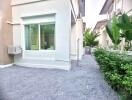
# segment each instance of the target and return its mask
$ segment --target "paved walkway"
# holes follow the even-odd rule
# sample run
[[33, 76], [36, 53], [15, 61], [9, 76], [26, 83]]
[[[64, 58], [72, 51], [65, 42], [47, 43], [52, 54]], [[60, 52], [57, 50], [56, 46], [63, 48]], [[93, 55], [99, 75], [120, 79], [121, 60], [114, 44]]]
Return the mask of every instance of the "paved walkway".
[[78, 64], [82, 67], [77, 67], [75, 63], [74, 62], [72, 66], [72, 70], [68, 71], [51, 69], [41, 69], [27, 68], [15, 66], [9, 67], [11, 68], [0, 69], [0, 100], [119, 100], [118, 96], [114, 93], [114, 92], [107, 84], [103, 79], [103, 78], [96, 63], [91, 56], [84, 56], [83, 60]]

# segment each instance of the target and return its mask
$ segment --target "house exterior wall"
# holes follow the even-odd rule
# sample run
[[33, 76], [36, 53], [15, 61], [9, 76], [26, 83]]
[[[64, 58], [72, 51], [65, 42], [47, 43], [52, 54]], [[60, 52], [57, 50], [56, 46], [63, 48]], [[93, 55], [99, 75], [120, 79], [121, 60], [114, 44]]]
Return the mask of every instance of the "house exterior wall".
[[[132, 13], [132, 5], [131, 7], [132, 3], [132, 0], [127, 0], [127, 3], [126, 0], [114, 0], [113, 4], [111, 6], [113, 5], [113, 8], [111, 12], [110, 13], [110, 14], [114, 12], [119, 9], [120, 9], [124, 12], [129, 14], [127, 15], [131, 15]], [[110, 7], [108, 10], [109, 12]]]
[[8, 55], [8, 54], [7, 50], [9, 45], [12, 45], [12, 25], [8, 24], [7, 21], [11, 21], [12, 19], [12, 15], [10, 3], [11, 3], [11, 0], [5, 0], [7, 1], [1, 0], [3, 1], [0, 1], [1, 6], [0, 9], [0, 64], [2, 65], [9, 64], [13, 62], [13, 57]]
[[123, 1], [123, 9], [126, 13], [127, 11], [129, 15], [132, 15], [132, 0], [127, 0], [127, 2], [124, 0]]
[[[25, 1], [23, 0], [22, 2], [17, 2], [17, 0], [14, 0], [12, 3], [12, 7], [13, 25], [13, 45], [16, 46], [21, 46], [23, 49], [23, 53], [21, 57], [21, 55], [15, 56], [15, 63], [22, 62], [22, 59], [38, 59], [58, 61], [67, 62], [68, 68], [70, 68], [70, 42], [71, 24], [71, 8], [70, 1], [68, 0], [49, 0], [37, 2], [23, 3], [27, 1]], [[24, 42], [23, 38], [24, 30], [23, 28], [24, 24], [24, 20], [22, 19], [34, 16], [43, 16], [52, 15], [52, 13], [55, 17], [55, 47], [56, 49], [52, 51], [31, 51], [31, 52], [24, 50]], [[40, 22], [43, 20], [39, 19], [36, 21]], [[30, 19], [31, 23], [33, 22]], [[17, 4], [19, 3], [19, 5]]]
[[73, 60], [77, 59], [77, 42], [76, 29], [76, 24], [72, 24], [71, 27], [71, 48], [70, 46], [71, 51], [70, 49], [71, 59]]
[[102, 27], [100, 27], [99, 32], [100, 36], [99, 34], [99, 38], [98, 36], [97, 39], [99, 42], [99, 47], [104, 47], [102, 48], [106, 47], [106, 43], [105, 45], [106, 41], [106, 37], [107, 38], [104, 32], [104, 28]]
[[82, 58], [83, 52], [83, 30], [84, 32], [83, 28], [84, 29], [83, 25], [83, 21], [81, 17], [85, 16], [85, 0], [79, 1], [81, 0], [71, 0], [73, 5], [71, 5], [72, 9], [72, 12], [75, 19], [74, 18], [75, 22], [76, 23], [72, 23], [71, 26], [71, 40], [70, 45], [71, 43], [70, 50], [70, 55], [71, 53], [70, 59], [73, 60], [77, 60]]
[[94, 27], [93, 32], [98, 33], [99, 33], [99, 37], [98, 35], [97, 39], [99, 42], [99, 47], [106, 48], [108, 48], [112, 46], [113, 45], [111, 39], [110, 40], [109, 36], [106, 31], [106, 25], [108, 21], [109, 20], [103, 19], [105, 20], [98, 21], [96, 25], [95, 24], [95, 29]]
[[71, 33], [71, 53], [70, 51], [71, 55], [71, 60], [75, 60], [82, 59], [83, 51], [83, 20], [81, 19], [77, 19], [76, 24], [72, 24], [71, 30], [72, 28]]
[[32, 3], [44, 1], [48, 1], [46, 0], [12, 0], [11, 5], [19, 5], [23, 4]]
[[99, 42], [99, 46], [103, 48], [110, 48], [108, 47], [112, 46], [112, 44], [111, 40], [108, 35], [105, 29], [105, 26], [104, 25], [100, 27], [99, 31], [98, 31], [100, 35], [99, 34], [99, 38], [98, 36], [97, 39]]
[[84, 29], [83, 25], [83, 21], [80, 17], [80, 19], [77, 19], [77, 31], [76, 29], [77, 37], [77, 56], [80, 58], [77, 58], [81, 60], [83, 55], [83, 36], [84, 30], [82, 29]]
[[127, 0], [127, 3], [126, 0], [115, 0], [115, 2], [114, 2], [116, 5], [116, 9], [123, 9], [123, 11], [127, 12], [132, 9], [131, 4], [132, 4], [132, 0]]

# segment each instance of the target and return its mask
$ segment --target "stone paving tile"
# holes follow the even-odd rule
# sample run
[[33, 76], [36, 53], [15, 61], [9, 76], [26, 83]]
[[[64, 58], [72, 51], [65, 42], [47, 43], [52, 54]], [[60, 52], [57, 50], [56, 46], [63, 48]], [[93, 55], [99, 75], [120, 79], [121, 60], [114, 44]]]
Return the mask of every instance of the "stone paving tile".
[[83, 58], [83, 60], [79, 62], [79, 66], [77, 66], [75, 62], [72, 62], [72, 69], [69, 71], [60, 70], [54, 69], [42, 69], [28, 68], [17, 66], [13, 66], [8, 68], [0, 69], [0, 100], [119, 100], [119, 98], [117, 95], [104, 80], [102, 75], [99, 70], [99, 67], [92, 56], [88, 55], [86, 57], [86, 54]]

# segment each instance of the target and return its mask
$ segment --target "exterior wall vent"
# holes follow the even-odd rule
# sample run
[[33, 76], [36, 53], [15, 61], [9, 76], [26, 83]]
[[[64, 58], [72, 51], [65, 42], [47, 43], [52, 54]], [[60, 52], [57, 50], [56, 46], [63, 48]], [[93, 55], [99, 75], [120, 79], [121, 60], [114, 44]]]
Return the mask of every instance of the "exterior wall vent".
[[22, 48], [19, 46], [8, 46], [8, 54], [11, 55], [17, 55], [22, 53]]

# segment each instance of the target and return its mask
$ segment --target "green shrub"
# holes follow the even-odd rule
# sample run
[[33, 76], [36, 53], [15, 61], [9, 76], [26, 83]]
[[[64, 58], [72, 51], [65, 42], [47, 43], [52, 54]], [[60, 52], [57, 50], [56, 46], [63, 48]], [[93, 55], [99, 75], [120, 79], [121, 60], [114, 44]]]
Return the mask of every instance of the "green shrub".
[[123, 77], [122, 84], [124, 87], [125, 91], [126, 91], [131, 94], [132, 94], [132, 63], [130, 64], [122, 65], [122, 67], [121, 68], [125, 70], [126, 75]]
[[107, 51], [103, 49], [99, 49], [95, 50], [94, 54], [99, 65], [100, 65], [100, 69], [104, 74], [105, 79], [107, 80], [108, 84], [110, 84], [113, 89], [118, 92], [122, 92], [124, 96], [125, 95], [132, 94], [132, 56], [129, 56], [125, 54], [119, 54], [121, 53]]

